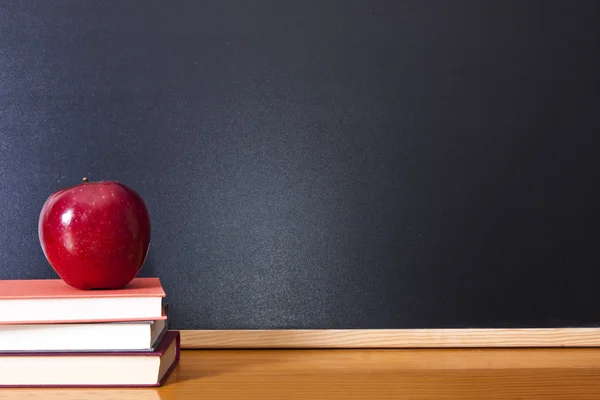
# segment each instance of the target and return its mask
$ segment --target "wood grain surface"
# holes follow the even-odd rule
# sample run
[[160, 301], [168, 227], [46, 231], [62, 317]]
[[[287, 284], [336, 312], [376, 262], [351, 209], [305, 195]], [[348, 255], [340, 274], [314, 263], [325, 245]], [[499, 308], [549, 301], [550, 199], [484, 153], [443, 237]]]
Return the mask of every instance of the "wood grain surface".
[[600, 349], [571, 349], [424, 349], [370, 350], [187, 350], [183, 352], [180, 364], [164, 387], [155, 389], [84, 390], [76, 389], [18, 389], [0, 390], [0, 399], [113, 399], [131, 400], [154, 399], [169, 400], [204, 399], [466, 399], [583, 399], [600, 398]]
[[244, 349], [267, 348], [427, 348], [470, 347], [600, 347], [600, 328], [533, 328], [529, 329], [423, 329], [389, 330], [381, 329], [371, 330], [181, 330], [182, 347], [189, 349], [221, 349], [233, 348]]

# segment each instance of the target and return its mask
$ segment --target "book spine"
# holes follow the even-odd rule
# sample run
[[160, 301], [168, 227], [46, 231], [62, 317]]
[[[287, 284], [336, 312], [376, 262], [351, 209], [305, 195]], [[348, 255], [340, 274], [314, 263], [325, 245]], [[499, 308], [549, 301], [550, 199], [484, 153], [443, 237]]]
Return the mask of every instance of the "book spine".
[[162, 386], [166, 381], [169, 377], [178, 364], [180, 359], [180, 353], [181, 349], [180, 340], [180, 334], [178, 331], [175, 339], [176, 343], [176, 354], [174, 362], [172, 364], [164, 375], [157, 384], [156, 386]]

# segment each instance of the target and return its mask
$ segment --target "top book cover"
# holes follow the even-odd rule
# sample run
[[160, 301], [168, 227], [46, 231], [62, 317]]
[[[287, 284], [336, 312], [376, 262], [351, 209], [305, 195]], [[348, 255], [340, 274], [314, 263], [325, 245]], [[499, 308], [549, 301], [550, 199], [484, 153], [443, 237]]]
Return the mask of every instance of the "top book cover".
[[82, 290], [76, 289], [68, 285], [61, 279], [16, 280], [0, 280], [0, 299], [32, 299], [55, 298], [90, 298], [113, 297], [165, 297], [165, 293], [159, 279], [154, 277], [148, 278], [135, 278], [128, 285], [121, 289], [99, 290]]

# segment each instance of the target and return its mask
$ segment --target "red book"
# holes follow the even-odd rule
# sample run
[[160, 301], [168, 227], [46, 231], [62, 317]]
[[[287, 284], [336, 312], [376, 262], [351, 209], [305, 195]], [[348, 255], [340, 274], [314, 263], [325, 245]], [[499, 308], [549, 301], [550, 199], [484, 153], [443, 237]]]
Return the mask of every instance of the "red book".
[[0, 280], [0, 324], [53, 323], [88, 322], [141, 321], [159, 320], [166, 318], [162, 311], [162, 304], [165, 293], [158, 278], [135, 278], [131, 283], [122, 289], [102, 290], [79, 290], [71, 287], [60, 279], [22, 280]]
[[42, 353], [8, 353], [0, 354], [0, 387], [133, 387], [160, 386], [164, 383], [179, 361], [180, 353], [180, 336], [179, 331], [168, 331], [156, 351], [150, 352]]

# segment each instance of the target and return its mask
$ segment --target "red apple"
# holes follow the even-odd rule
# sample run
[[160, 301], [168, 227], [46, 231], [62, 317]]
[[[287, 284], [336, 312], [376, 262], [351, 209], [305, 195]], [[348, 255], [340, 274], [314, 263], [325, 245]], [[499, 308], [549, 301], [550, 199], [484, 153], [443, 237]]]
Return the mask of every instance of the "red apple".
[[65, 188], [50, 195], [43, 205], [39, 218], [38, 231], [41, 246], [47, 260], [64, 282], [77, 289], [117, 289], [126, 286], [138, 273], [146, 258], [149, 246], [151, 229], [147, 207], [139, 194], [123, 184], [112, 181], [89, 182], [85, 177], [83, 183], [69, 188]]

